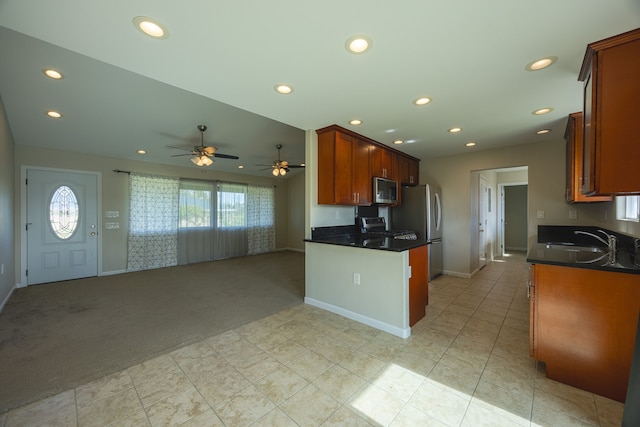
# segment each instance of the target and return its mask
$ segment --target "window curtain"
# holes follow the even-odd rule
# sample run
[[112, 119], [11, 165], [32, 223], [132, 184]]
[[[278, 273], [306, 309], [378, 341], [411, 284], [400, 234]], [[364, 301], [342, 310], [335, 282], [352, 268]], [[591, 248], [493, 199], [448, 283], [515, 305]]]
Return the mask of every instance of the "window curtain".
[[248, 254], [257, 254], [275, 250], [275, 213], [274, 188], [272, 187], [249, 185], [247, 189], [248, 194], [247, 201], [247, 222], [248, 244]]
[[179, 193], [179, 180], [175, 178], [144, 175], [131, 173], [129, 177], [130, 203], [130, 211], [128, 241], [128, 271], [133, 271], [172, 266], [177, 265], [177, 240]]
[[214, 233], [214, 259], [222, 259], [232, 257], [247, 255], [247, 229], [246, 225], [247, 193], [247, 185], [243, 184], [227, 183], [218, 182], [217, 187], [217, 204], [216, 208], [217, 214], [216, 225]]
[[180, 194], [179, 201], [180, 209], [178, 225], [178, 265], [208, 261], [213, 260], [213, 255], [215, 191], [215, 183], [211, 181], [180, 180], [179, 190]]

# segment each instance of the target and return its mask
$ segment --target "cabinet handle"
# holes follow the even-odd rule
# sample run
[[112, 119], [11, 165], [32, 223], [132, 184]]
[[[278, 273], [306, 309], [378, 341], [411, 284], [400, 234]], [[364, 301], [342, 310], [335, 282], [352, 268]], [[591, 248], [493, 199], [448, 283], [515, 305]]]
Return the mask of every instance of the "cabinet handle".
[[531, 280], [527, 281], [527, 297], [529, 300], [531, 293], [531, 281], [529, 281]]

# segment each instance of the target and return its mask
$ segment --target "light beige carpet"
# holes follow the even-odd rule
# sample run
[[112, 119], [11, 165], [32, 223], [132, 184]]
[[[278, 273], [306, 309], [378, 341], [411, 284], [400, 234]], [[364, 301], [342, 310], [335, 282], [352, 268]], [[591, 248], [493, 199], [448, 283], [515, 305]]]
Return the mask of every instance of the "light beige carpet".
[[304, 253], [282, 251], [197, 264], [33, 286], [16, 290], [0, 315], [0, 413], [77, 386], [86, 382], [120, 370], [166, 352], [242, 325], [303, 302], [304, 292]]

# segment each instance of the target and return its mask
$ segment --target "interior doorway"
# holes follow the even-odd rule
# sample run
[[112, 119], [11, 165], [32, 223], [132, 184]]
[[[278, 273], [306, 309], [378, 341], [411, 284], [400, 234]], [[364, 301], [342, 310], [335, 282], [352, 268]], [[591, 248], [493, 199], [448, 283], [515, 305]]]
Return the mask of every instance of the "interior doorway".
[[[528, 186], [528, 166], [523, 166], [480, 170], [471, 172], [471, 193], [470, 268], [472, 275], [487, 263], [504, 256], [505, 246], [505, 231], [504, 227], [505, 213], [504, 188], [510, 186]], [[516, 218], [509, 221], [515, 224], [523, 224], [522, 228], [524, 236], [514, 248], [526, 250], [528, 243], [528, 204], [521, 201], [516, 204], [521, 208]], [[529, 199], [527, 193], [525, 200]]]
[[526, 252], [528, 243], [527, 228], [528, 196], [528, 185], [519, 185], [521, 184], [507, 185], [502, 184], [503, 204], [503, 229], [501, 246], [504, 248], [503, 253]]

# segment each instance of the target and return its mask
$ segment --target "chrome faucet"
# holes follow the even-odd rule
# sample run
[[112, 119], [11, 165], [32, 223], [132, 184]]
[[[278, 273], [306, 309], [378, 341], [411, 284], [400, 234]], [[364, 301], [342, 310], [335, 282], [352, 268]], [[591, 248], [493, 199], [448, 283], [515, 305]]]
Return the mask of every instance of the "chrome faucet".
[[604, 230], [598, 229], [597, 232], [601, 233], [607, 238], [605, 239], [597, 235], [589, 232], [577, 230], [573, 233], [577, 235], [581, 234], [590, 236], [596, 239], [606, 245], [609, 251], [609, 264], [616, 264], [617, 238], [615, 235], [607, 233]]

